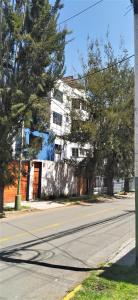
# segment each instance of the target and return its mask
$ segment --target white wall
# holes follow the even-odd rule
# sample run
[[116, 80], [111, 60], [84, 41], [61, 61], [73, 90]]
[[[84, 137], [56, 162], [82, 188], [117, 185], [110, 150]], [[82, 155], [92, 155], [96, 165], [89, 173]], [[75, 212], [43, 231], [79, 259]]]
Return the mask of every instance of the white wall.
[[[52, 91], [51, 94], [51, 110], [50, 125], [50, 129], [54, 132], [56, 136], [61, 136], [70, 132], [71, 128], [71, 120], [70, 116], [71, 106], [71, 99], [74, 98], [82, 98], [86, 101], [86, 96], [85, 91], [76, 89], [77, 88], [72, 88], [68, 85], [63, 82], [63, 81], [59, 80], [57, 84], [56, 88], [62, 92], [63, 92], [63, 103], [60, 102], [54, 98], [53, 93]], [[57, 161], [65, 159], [71, 159], [72, 157], [72, 148], [82, 148], [89, 149], [90, 145], [87, 144], [82, 147], [82, 146], [77, 143], [66, 142], [66, 144], [60, 137], [56, 137], [55, 142], [55, 144], [61, 145], [62, 147], [62, 151], [61, 155], [57, 154], [55, 156], [55, 161]], [[62, 126], [53, 123], [53, 112], [56, 112], [62, 115]], [[85, 111], [81, 110], [80, 113], [81, 119], [85, 121], [89, 114]], [[83, 156], [79, 156], [76, 161], [81, 161], [83, 158]], [[67, 119], [68, 116], [68, 121]]]
[[71, 167], [65, 163], [61, 162], [43, 161], [42, 164], [42, 174], [41, 189], [41, 193], [47, 196], [50, 195], [60, 196], [61, 195], [72, 195], [77, 194], [77, 179], [74, 175], [74, 171], [72, 167]]

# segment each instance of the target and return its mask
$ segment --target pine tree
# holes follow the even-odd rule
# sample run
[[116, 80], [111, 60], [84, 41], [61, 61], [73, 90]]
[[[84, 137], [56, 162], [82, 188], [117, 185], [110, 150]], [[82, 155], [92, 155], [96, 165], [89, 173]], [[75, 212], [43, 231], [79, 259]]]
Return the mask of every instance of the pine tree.
[[63, 7], [60, 0], [56, 0], [54, 6], [50, 5], [49, 0], [5, 0], [1, 0], [0, 11], [0, 135], [1, 139], [0, 150], [0, 212], [3, 213], [3, 193], [5, 184], [9, 184], [14, 178], [13, 173], [9, 167], [11, 161], [12, 163], [12, 142], [22, 126], [23, 121], [28, 119], [31, 127], [43, 130], [48, 120], [49, 110], [48, 93], [53, 87], [55, 81], [63, 75], [64, 71], [64, 50], [66, 42], [67, 29], [59, 30], [57, 22], [59, 13], [61, 8]]

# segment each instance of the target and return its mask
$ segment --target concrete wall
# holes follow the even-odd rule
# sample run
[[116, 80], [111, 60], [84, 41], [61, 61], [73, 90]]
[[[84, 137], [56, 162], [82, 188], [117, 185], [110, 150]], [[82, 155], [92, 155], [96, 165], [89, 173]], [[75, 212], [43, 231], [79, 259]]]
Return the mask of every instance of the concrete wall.
[[53, 195], [57, 196], [64, 195], [73, 195], [77, 194], [77, 179], [74, 175], [74, 171], [72, 167], [71, 167], [65, 163], [61, 162], [56, 162], [44, 161], [46, 162], [42, 162], [42, 173], [41, 190], [41, 194], [44, 195]]
[[[61, 162], [56, 162], [44, 160], [42, 161], [38, 160], [36, 160], [42, 164], [41, 173], [41, 198], [44, 198], [48, 196], [72, 195], [76, 195], [77, 193], [77, 179], [74, 175], [74, 168], [65, 163]], [[32, 161], [30, 169], [30, 174], [29, 195], [29, 200], [33, 200], [33, 191], [34, 171], [34, 166]]]

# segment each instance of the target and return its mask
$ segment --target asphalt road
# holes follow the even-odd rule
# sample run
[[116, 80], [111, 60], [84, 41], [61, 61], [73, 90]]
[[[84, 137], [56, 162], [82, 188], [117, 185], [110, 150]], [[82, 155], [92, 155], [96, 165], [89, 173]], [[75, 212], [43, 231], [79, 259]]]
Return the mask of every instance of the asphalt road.
[[84, 278], [90, 270], [97, 267], [110, 259], [114, 253], [118, 251], [122, 244], [134, 237], [134, 198], [129, 199], [120, 199], [112, 200], [100, 203], [71, 206], [28, 214], [20, 217], [3, 219], [0, 222], [0, 300], [28, 300], [32, 299], [47, 300], [61, 300], [63, 296]]

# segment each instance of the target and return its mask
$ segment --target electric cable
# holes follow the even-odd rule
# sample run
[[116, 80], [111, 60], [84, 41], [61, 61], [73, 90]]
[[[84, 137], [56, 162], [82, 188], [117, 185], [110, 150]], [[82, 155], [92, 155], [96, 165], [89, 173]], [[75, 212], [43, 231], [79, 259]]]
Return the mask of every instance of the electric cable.
[[75, 18], [80, 15], [87, 11], [96, 6], [105, 0], [100, 0], [94, 3], [88, 7], [82, 10], [68, 18], [62, 21], [58, 24], [59, 26], [64, 23], [71, 20], [71, 19]]

